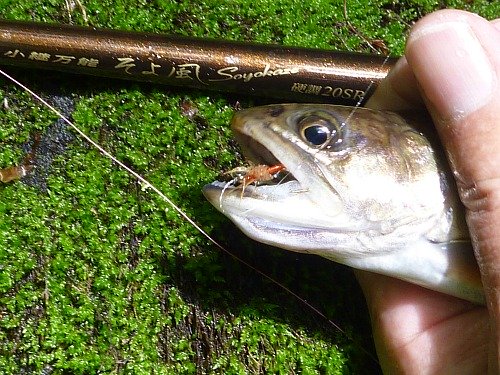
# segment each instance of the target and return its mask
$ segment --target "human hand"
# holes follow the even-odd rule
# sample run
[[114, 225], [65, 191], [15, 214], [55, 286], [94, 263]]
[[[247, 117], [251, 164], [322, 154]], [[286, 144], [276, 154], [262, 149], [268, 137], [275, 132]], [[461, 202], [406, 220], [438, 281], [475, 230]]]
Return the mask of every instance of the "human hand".
[[405, 57], [401, 59], [367, 104], [370, 108], [396, 110], [416, 108], [425, 104], [432, 117], [452, 165], [461, 198], [466, 208], [466, 215], [476, 257], [479, 264], [487, 302], [487, 308], [395, 279], [363, 271], [355, 271], [365, 294], [371, 315], [375, 342], [384, 373], [427, 374], [498, 374], [500, 353], [500, 103], [500, 19], [490, 22], [473, 14], [455, 10], [442, 10], [425, 17], [414, 26], [407, 42]]

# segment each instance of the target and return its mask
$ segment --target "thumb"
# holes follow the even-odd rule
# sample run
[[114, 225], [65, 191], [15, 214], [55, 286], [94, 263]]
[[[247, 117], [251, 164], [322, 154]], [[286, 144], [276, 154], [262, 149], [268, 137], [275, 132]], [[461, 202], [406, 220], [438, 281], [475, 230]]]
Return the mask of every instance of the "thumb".
[[416, 24], [407, 42], [406, 59], [415, 77], [448, 155], [457, 183], [461, 198], [467, 210], [467, 219], [477, 260], [480, 267], [492, 324], [492, 352], [490, 365], [492, 369], [498, 368], [500, 341], [500, 104], [500, 27], [497, 21], [491, 22], [470, 13], [452, 10], [446, 10], [432, 14]]

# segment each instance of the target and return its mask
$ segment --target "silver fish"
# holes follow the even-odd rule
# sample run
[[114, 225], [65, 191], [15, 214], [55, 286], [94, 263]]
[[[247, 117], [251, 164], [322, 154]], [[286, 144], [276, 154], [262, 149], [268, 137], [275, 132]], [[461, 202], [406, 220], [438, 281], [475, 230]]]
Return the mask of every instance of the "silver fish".
[[282, 164], [290, 175], [284, 182], [262, 185], [235, 186], [230, 182], [214, 182], [204, 187], [203, 193], [216, 208], [231, 219], [244, 233], [255, 240], [289, 250], [320, 255], [334, 261], [356, 268], [387, 275], [480, 304], [484, 304], [484, 294], [477, 265], [474, 258], [461, 204], [444, 158], [415, 122], [411, 124], [398, 114], [361, 108], [313, 104], [283, 104], [252, 108], [237, 112], [232, 121], [232, 128], [245, 156], [254, 163], [272, 166]]

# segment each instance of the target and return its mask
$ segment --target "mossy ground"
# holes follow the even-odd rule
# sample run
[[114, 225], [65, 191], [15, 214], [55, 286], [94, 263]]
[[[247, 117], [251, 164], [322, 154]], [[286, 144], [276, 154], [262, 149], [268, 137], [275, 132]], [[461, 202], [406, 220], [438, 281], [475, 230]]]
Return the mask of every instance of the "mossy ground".
[[[149, 179], [228, 249], [288, 287], [318, 308], [343, 329], [342, 333], [276, 285], [213, 246], [164, 202], [77, 137], [50, 112], [5, 79], [0, 86], [0, 99], [6, 98], [8, 106], [0, 110], [0, 168], [19, 163], [31, 146], [36, 132], [42, 137], [36, 151], [35, 171], [25, 180], [0, 186], [0, 368], [2, 373], [283, 373], [325, 374], [376, 373], [379, 368], [367, 352], [373, 353], [368, 316], [363, 299], [349, 270], [320, 258], [303, 256], [260, 246], [246, 239], [202, 198], [201, 187], [221, 173], [237, 165], [237, 151], [227, 125], [238, 101], [242, 107], [268, 102], [263, 99], [44, 72], [5, 68], [72, 117], [76, 124], [117, 157]], [[346, 26], [342, 4], [321, 0], [302, 2], [262, 0], [221, 2], [211, 1], [119, 1], [113, 0], [47, 1], [1, 0], [0, 18], [66, 23], [131, 30], [169, 33], [368, 52], [368, 46]], [[402, 54], [405, 34], [412, 22], [444, 4], [436, 1], [347, 1], [349, 19], [367, 38], [382, 39], [393, 55]], [[475, 11], [491, 19], [500, 14], [498, 3], [487, 1], [452, 1], [447, 6]], [[186, 103], [200, 110], [194, 119], [182, 114]]]

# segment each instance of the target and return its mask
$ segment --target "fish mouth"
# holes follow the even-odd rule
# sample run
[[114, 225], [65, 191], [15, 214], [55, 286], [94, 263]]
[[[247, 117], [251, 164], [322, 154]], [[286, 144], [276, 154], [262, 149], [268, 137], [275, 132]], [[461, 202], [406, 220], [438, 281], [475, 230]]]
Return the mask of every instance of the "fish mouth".
[[[289, 171], [290, 164], [286, 164], [287, 160], [281, 160], [277, 157], [265, 146], [251, 136], [235, 130], [234, 137], [239, 145], [243, 156], [249, 167], [236, 168], [219, 176], [220, 179], [206, 185], [203, 189], [203, 193], [210, 202], [222, 212], [226, 214], [228, 206], [233, 203], [239, 203], [239, 207], [243, 201], [251, 200], [253, 205], [258, 200], [270, 202], [275, 202], [280, 201], [290, 195], [305, 189], [294, 175]], [[270, 178], [262, 179], [256, 178], [256, 180], [243, 183], [244, 176], [252, 172], [253, 168], [256, 166], [263, 169], [273, 167], [279, 165], [283, 166], [282, 170], [271, 174]], [[238, 198], [239, 202], [232, 201], [232, 197]], [[238, 116], [233, 121], [238, 121]]]
[[[236, 168], [219, 176], [220, 180], [215, 181], [205, 186], [203, 192], [207, 199], [217, 207], [216, 202], [223, 213], [222, 206], [225, 199], [223, 195], [227, 197], [231, 195], [238, 195], [239, 200], [250, 199], [269, 199], [272, 195], [272, 200], [276, 201], [280, 195], [290, 194], [294, 191], [298, 191], [301, 187], [300, 183], [296, 177], [291, 173], [290, 164], [287, 160], [283, 160], [278, 157], [270, 150], [269, 146], [276, 146], [276, 143], [268, 143], [267, 146], [260, 142], [251, 134], [255, 133], [250, 129], [249, 134], [245, 133], [247, 129], [243, 123], [245, 120], [245, 116], [238, 113], [233, 117], [232, 124], [234, 138], [240, 147], [241, 152], [249, 167]], [[252, 172], [254, 166], [271, 168], [278, 165], [283, 166], [282, 170], [271, 174], [270, 178], [263, 179], [257, 178], [254, 180], [243, 183], [243, 177]]]

